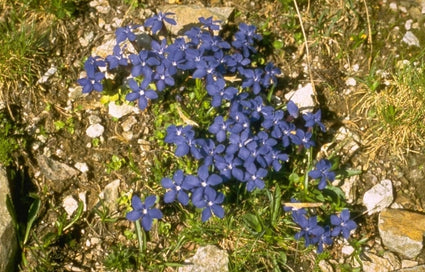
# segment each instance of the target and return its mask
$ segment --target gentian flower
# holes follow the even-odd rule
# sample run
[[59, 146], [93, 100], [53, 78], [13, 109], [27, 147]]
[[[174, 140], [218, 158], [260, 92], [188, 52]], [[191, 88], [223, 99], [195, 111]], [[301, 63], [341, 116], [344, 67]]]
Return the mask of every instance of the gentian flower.
[[132, 76], [135, 77], [140, 76], [138, 75], [143, 75], [145, 79], [151, 80], [152, 72], [153, 74], [152, 69], [151, 67], [155, 66], [160, 65], [160, 61], [155, 57], [151, 51], [146, 50], [142, 50], [137, 54], [132, 54], [128, 57], [133, 65], [131, 72]]
[[94, 90], [101, 92], [103, 90], [103, 86], [101, 83], [105, 76], [104, 73], [98, 72], [92, 73], [88, 73], [87, 71], [87, 76], [84, 78], [78, 79], [77, 81], [83, 88], [82, 93], [89, 93]]
[[310, 147], [315, 145], [314, 141], [310, 138], [312, 138], [312, 133], [310, 132], [305, 132], [305, 131], [301, 129], [297, 129], [296, 132], [296, 137], [293, 137], [291, 138], [293, 143], [297, 145], [303, 146], [306, 148], [310, 148]]
[[167, 134], [164, 140], [167, 143], [172, 143], [178, 145], [175, 151], [175, 155], [179, 157], [186, 155], [190, 152], [194, 157], [198, 159], [202, 157], [196, 147], [194, 142], [195, 138], [195, 133], [192, 128], [192, 126], [180, 126], [170, 125], [167, 129]]
[[317, 243], [317, 253], [321, 253], [323, 250], [323, 246], [326, 245], [332, 245], [333, 241], [331, 237], [330, 227], [329, 226], [325, 226], [324, 228], [324, 232], [321, 234]]
[[199, 22], [206, 28], [210, 31], [216, 30], [220, 30], [220, 25], [218, 25], [222, 22], [219, 20], [213, 20], [213, 18], [212, 16], [207, 18], [201, 17], [199, 18]]
[[320, 179], [318, 187], [320, 191], [321, 190], [325, 188], [328, 180], [331, 182], [334, 181], [335, 177], [335, 173], [331, 170], [332, 165], [330, 161], [325, 159], [321, 159], [320, 161], [316, 163], [315, 168], [314, 170], [309, 171], [308, 175], [312, 178], [315, 179]]
[[163, 23], [166, 22], [172, 25], [176, 25], [177, 24], [175, 20], [171, 18], [167, 17], [168, 16], [173, 15], [176, 13], [169, 12], [165, 13], [159, 12], [158, 15], [155, 15], [150, 18], [148, 18], [145, 22], [144, 26], [147, 27], [151, 27], [151, 30], [153, 34], [155, 34], [161, 30], [163, 26]]
[[193, 187], [190, 183], [190, 178], [186, 180], [186, 178], [182, 170], [177, 170], [173, 176], [173, 181], [169, 178], [163, 178], [161, 181], [162, 186], [167, 189], [169, 189], [164, 196], [164, 203], [171, 203], [177, 199], [182, 205], [187, 205], [189, 201], [189, 197], [187, 193]]
[[292, 121], [294, 119], [298, 118], [299, 114], [299, 110], [297, 105], [291, 100], [289, 100], [287, 104], [287, 110], [290, 116], [290, 120], [288, 121]]
[[224, 216], [224, 209], [219, 205], [222, 204], [224, 200], [224, 195], [221, 193], [217, 193], [213, 188], [207, 187], [209, 188], [206, 188], [204, 193], [201, 198], [195, 197], [192, 201], [196, 208], [204, 208], [202, 212], [202, 222], [204, 222], [208, 220], [212, 215], [213, 214], [219, 218], [223, 218]]
[[263, 168], [259, 168], [257, 169], [253, 163], [250, 167], [246, 169], [245, 178], [245, 182], [247, 182], [247, 186], [246, 184], [247, 191], [251, 192], [252, 191], [256, 188], [261, 189], [263, 189], [265, 185], [263, 179], [267, 174], [267, 170]]
[[209, 166], [214, 162], [216, 156], [220, 154], [225, 151], [225, 147], [222, 143], [217, 145], [214, 143], [216, 142], [211, 139], [196, 139], [195, 142], [199, 149], [201, 156], [203, 159], [203, 164]]
[[332, 231], [331, 234], [333, 236], [337, 236], [342, 233], [343, 237], [348, 240], [351, 231], [357, 228], [357, 224], [352, 220], [350, 220], [350, 213], [348, 209], [344, 209], [341, 213], [340, 216], [335, 215], [331, 215], [330, 220], [331, 220], [331, 224], [334, 226]]
[[121, 27], [117, 28], [115, 32], [116, 40], [117, 44], [118, 44], [128, 39], [130, 41], [134, 41], [136, 40], [136, 36], [132, 31], [132, 29], [135, 29], [139, 27], [140, 26], [124, 26], [126, 27]]
[[157, 66], [155, 72], [153, 76], [153, 80], [156, 82], [156, 86], [158, 91], [162, 91], [164, 90], [166, 86], [174, 86], [175, 82], [174, 79], [167, 68], [166, 68], [164, 64], [160, 64], [162, 65]]
[[149, 100], [156, 99], [158, 98], [158, 94], [153, 90], [152, 89], [148, 89], [148, 81], [144, 80], [142, 82], [140, 85], [132, 78], [131, 78], [128, 83], [130, 87], [132, 90], [132, 92], [126, 95], [126, 100], [131, 101], [138, 100], [138, 107], [142, 110], [143, 110], [147, 107], [148, 103]]
[[225, 122], [223, 116], [219, 115], [220, 116], [215, 117], [214, 121], [210, 126], [208, 129], [209, 132], [215, 135], [217, 141], [221, 143], [222, 142], [227, 138], [227, 130], [230, 124], [231, 126], [232, 122], [231, 120], [226, 120]]
[[255, 54], [256, 50], [254, 46], [253, 48], [254, 40], [260, 40], [262, 39], [261, 35], [257, 34], [256, 31], [256, 27], [251, 25], [248, 25], [244, 23], [240, 23], [239, 26], [239, 31], [238, 31], [234, 34], [235, 39], [232, 43], [233, 46], [237, 49], [238, 49], [242, 50], [243, 56], [247, 58], [248, 57], [249, 57], [251, 52]]
[[114, 69], [119, 66], [127, 66], [128, 64], [128, 59], [124, 57], [122, 51], [121, 47], [118, 44], [114, 46], [113, 50], [113, 54], [106, 57], [106, 61], [109, 63], [109, 67], [110, 69]]
[[243, 69], [243, 75], [246, 79], [243, 81], [241, 86], [244, 88], [251, 87], [253, 91], [254, 94], [259, 94], [261, 90], [261, 85], [262, 77], [263, 73], [264, 73], [262, 69], [256, 68], [258, 69], [252, 70], [254, 69]]
[[208, 94], [213, 97], [212, 98], [211, 105], [214, 107], [220, 107], [223, 99], [230, 101], [234, 98], [237, 93], [238, 92], [236, 88], [232, 87], [227, 87], [226, 89], [226, 85], [224, 79], [220, 78], [216, 80], [209, 83], [206, 87]]
[[151, 196], [146, 197], [144, 204], [137, 195], [133, 195], [131, 203], [133, 210], [126, 214], [126, 218], [131, 221], [135, 221], [141, 219], [142, 227], [147, 231], [151, 230], [153, 219], [161, 219], [163, 215], [161, 211], [156, 208], [152, 208], [156, 201], [156, 196], [151, 195]]
[[321, 111], [320, 109], [315, 113], [313, 113], [309, 112], [303, 115], [303, 117], [305, 121], [305, 127], [311, 128], [317, 125], [318, 125], [323, 133], [324, 131], [325, 133], [326, 129], [324, 125], [321, 121]]
[[220, 171], [220, 174], [226, 178], [228, 180], [229, 180], [233, 177], [238, 180], [240, 181], [244, 181], [244, 172], [238, 167], [242, 166], [242, 161], [240, 158], [236, 157], [232, 154], [226, 154], [223, 156], [217, 156], [216, 155], [214, 164], [216, 168]]
[[197, 184], [193, 186], [192, 190], [191, 188], [192, 194], [192, 201], [194, 204], [205, 198], [205, 194], [207, 189], [209, 188], [214, 190], [213, 187], [218, 185], [222, 183], [223, 181], [222, 177], [216, 174], [210, 174], [208, 169], [210, 168], [206, 165], [203, 165], [198, 168], [197, 177]]
[[300, 226], [301, 230], [295, 234], [295, 239], [299, 240], [300, 238], [304, 238], [306, 247], [310, 245], [318, 243], [324, 231], [323, 227], [319, 226], [317, 222], [317, 218], [318, 217], [314, 216], [307, 218], [305, 214], [306, 213], [297, 212], [293, 212], [292, 215], [294, 222]]
[[270, 61], [269, 63], [267, 63], [264, 69], [265, 73], [265, 76], [264, 74], [262, 85], [267, 88], [268, 87], [273, 84], [274, 88], [277, 84], [277, 80], [276, 75], [280, 75], [281, 74], [281, 70], [273, 65]]

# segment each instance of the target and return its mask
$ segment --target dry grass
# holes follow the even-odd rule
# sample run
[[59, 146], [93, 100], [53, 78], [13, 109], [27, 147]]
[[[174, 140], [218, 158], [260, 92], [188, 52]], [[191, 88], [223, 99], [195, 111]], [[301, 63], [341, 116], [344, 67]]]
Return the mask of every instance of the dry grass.
[[363, 96], [356, 105], [356, 107], [362, 115], [366, 125], [364, 145], [373, 159], [379, 152], [383, 152], [389, 155], [396, 156], [403, 161], [405, 161], [405, 155], [412, 152], [419, 152], [423, 151], [425, 142], [425, 71], [425, 63], [416, 63], [416, 65], [405, 65], [397, 68], [389, 81], [387, 86], [382, 90], [373, 92], [366, 87], [363, 92]]

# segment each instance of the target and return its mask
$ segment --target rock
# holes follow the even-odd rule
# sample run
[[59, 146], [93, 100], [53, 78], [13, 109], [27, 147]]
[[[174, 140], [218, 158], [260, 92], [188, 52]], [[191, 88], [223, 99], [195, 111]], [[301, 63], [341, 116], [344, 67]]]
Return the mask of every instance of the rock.
[[88, 117], [89, 124], [92, 125], [101, 123], [102, 120], [98, 115], [92, 114]]
[[366, 260], [362, 261], [363, 268], [362, 272], [384, 272], [393, 271], [400, 268], [400, 266], [394, 266], [391, 262], [391, 261], [384, 257], [381, 257], [369, 252], [364, 253], [368, 260]]
[[126, 115], [127, 115], [133, 112], [135, 113], [139, 113], [139, 109], [137, 107], [131, 106], [127, 104], [118, 105], [113, 102], [113, 101], [108, 104], [108, 111], [109, 115], [115, 118], [119, 119]]
[[320, 260], [318, 264], [318, 266], [321, 272], [333, 272], [334, 270], [331, 264], [327, 262], [324, 260]]
[[195, 5], [166, 5], [161, 8], [162, 12], [171, 12], [176, 14], [172, 17], [176, 20], [177, 24], [175, 25], [166, 24], [166, 27], [175, 35], [181, 35], [195, 25], [198, 26], [200, 25], [199, 20], [200, 17], [208, 18], [212, 16], [214, 20], [220, 20], [221, 25], [225, 24], [233, 12], [234, 9], [230, 7], [213, 7], [207, 8]]
[[88, 127], [86, 131], [87, 136], [89, 136], [91, 138], [95, 138], [99, 137], [103, 134], [104, 130], [104, 127], [100, 124], [93, 124]]
[[390, 206], [394, 199], [393, 192], [392, 182], [387, 179], [382, 181], [374, 186], [364, 194], [363, 199], [363, 203], [367, 208], [368, 214], [370, 215], [377, 212], [381, 211], [385, 208]]
[[344, 245], [341, 250], [341, 253], [346, 256], [350, 256], [355, 250], [351, 245]]
[[226, 252], [213, 245], [208, 245], [203, 247], [199, 247], [195, 255], [184, 262], [189, 264], [182, 267], [179, 267], [178, 272], [225, 272], [229, 271], [228, 266], [228, 256]]
[[421, 251], [423, 247], [423, 237], [425, 234], [425, 215], [418, 213], [405, 210], [389, 209], [385, 209], [379, 214], [378, 228], [383, 244], [389, 249], [409, 259], [415, 258]]
[[407, 268], [414, 267], [418, 265], [418, 262], [417, 261], [407, 260], [402, 260], [401, 264], [402, 268]]
[[402, 41], [410, 46], [415, 46], [420, 47], [419, 39], [410, 31], [407, 31], [404, 36], [403, 35]]
[[307, 112], [311, 112], [314, 108], [316, 104], [314, 98], [315, 96], [314, 91], [312, 85], [309, 83], [304, 86], [299, 88], [298, 90], [289, 92], [285, 95], [285, 99], [290, 100], [291, 100], [299, 107], [300, 111], [304, 113]]
[[425, 270], [425, 264], [421, 264], [423, 265], [413, 266], [415, 267], [404, 268], [394, 271], [395, 272], [424, 272]]
[[37, 157], [37, 159], [38, 165], [41, 171], [46, 178], [53, 181], [62, 181], [70, 179], [75, 176], [78, 175], [78, 171], [75, 169], [71, 167], [66, 164], [62, 163], [47, 157], [45, 155], [41, 155]]
[[38, 84], [45, 83], [47, 82], [49, 78], [57, 72], [57, 68], [56, 67], [52, 65], [51, 68], [49, 68], [46, 72], [37, 82]]
[[66, 217], [70, 218], [75, 211], [77, 210], [78, 206], [78, 201], [72, 196], [70, 195], [65, 197], [62, 203], [62, 205], [66, 212], [68, 216]]
[[18, 247], [15, 231], [12, 219], [8, 211], [6, 204], [7, 195], [11, 195], [10, 194], [9, 184], [6, 172], [1, 166], [0, 171], [0, 272], [16, 271], [15, 262], [15, 258]]
[[120, 181], [121, 180], [117, 179], [106, 185], [104, 189], [99, 195], [99, 197], [103, 200], [105, 205], [107, 206], [110, 211], [116, 210], [117, 202], [119, 195], [119, 191]]
[[121, 125], [122, 128], [124, 132], [129, 132], [133, 126], [133, 125], [137, 123], [137, 121], [135, 117], [133, 116], [131, 116], [125, 120]]
[[78, 162], [74, 164], [74, 167], [80, 171], [80, 172], [84, 173], [88, 172], [89, 169], [87, 163], [83, 162], [85, 163]]
[[107, 0], [94, 0], [90, 2], [89, 5], [97, 10], [99, 13], [106, 14], [111, 10], [111, 6], [109, 4]]

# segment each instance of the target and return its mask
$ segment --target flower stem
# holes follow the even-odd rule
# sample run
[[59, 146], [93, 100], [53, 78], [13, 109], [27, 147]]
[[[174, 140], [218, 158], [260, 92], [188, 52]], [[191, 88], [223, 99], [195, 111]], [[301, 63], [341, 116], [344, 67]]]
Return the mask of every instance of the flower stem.
[[306, 152], [307, 154], [307, 164], [306, 171], [304, 177], [304, 189], [306, 193], [308, 190], [309, 178], [308, 174], [312, 167], [312, 162], [313, 158], [312, 157], [313, 151], [311, 146], [310, 148], [308, 148]]
[[143, 231], [140, 224], [140, 220], [136, 220], [135, 223], [136, 227], [136, 231], [138, 239], [139, 245], [139, 249], [141, 253], [145, 253], [146, 251], [146, 234], [144, 230]]

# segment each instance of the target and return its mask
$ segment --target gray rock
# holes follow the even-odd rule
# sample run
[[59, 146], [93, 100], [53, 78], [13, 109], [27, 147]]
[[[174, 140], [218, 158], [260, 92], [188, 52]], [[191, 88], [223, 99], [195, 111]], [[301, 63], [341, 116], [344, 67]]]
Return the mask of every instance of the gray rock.
[[15, 271], [15, 257], [18, 247], [18, 246], [12, 219], [7, 209], [6, 203], [7, 195], [10, 195], [9, 183], [7, 178], [6, 171], [0, 166], [0, 272]]
[[119, 195], [119, 191], [120, 181], [121, 180], [117, 179], [106, 185], [104, 189], [99, 195], [99, 196], [104, 202], [110, 211], [112, 211], [116, 210], [117, 202]]
[[391, 209], [385, 209], [379, 214], [378, 228], [380, 236], [384, 245], [389, 249], [409, 259], [415, 258], [421, 251], [423, 247], [423, 237], [425, 234], [425, 215], [418, 213], [405, 210]]
[[299, 107], [300, 111], [304, 113], [307, 112], [311, 112], [314, 108], [316, 104], [314, 98], [315, 96], [314, 91], [312, 85], [309, 83], [304, 86], [299, 88], [295, 91], [292, 91], [286, 94], [285, 97], [287, 100], [291, 100]]
[[196, 25], [200, 26], [199, 20], [197, 20], [201, 17], [208, 18], [212, 16], [214, 20], [220, 20], [221, 25], [225, 24], [233, 12], [234, 9], [230, 7], [213, 7], [207, 8], [195, 5], [167, 5], [160, 8], [164, 12], [171, 12], [176, 14], [173, 17], [177, 23], [176, 25], [166, 25], [172, 34], [179, 35], [190, 29], [192, 27]]
[[196, 254], [192, 257], [184, 262], [189, 264], [182, 267], [179, 267], [178, 272], [225, 272], [229, 271], [228, 266], [228, 254], [224, 251], [213, 245], [209, 245], [202, 247], [198, 248]]
[[395, 272], [424, 272], [425, 270], [425, 264], [421, 264], [423, 265], [420, 265], [412, 267], [404, 268], [398, 270], [392, 271]]
[[89, 136], [91, 138], [95, 138], [99, 137], [103, 134], [104, 130], [104, 127], [100, 124], [93, 124], [88, 127], [86, 131], [87, 136]]
[[363, 269], [362, 271], [367, 272], [384, 272], [393, 271], [400, 268], [400, 262], [393, 264], [393, 260], [386, 258], [390, 256], [385, 256], [381, 257], [372, 253], [368, 252], [365, 252], [365, 256], [366, 255], [368, 260], [364, 260], [362, 263]]
[[67, 180], [77, 175], [78, 175], [78, 171], [75, 169], [65, 164], [52, 159], [44, 155], [41, 155], [37, 157], [37, 159], [38, 165], [41, 171], [46, 178], [53, 181], [62, 181]]
[[411, 46], [415, 46], [420, 47], [419, 39], [410, 31], [407, 31], [401, 40], [405, 43]]
[[377, 212], [381, 211], [385, 208], [390, 206], [394, 199], [392, 182], [387, 179], [382, 181], [374, 186], [364, 194], [363, 199], [363, 203], [367, 208], [369, 216], [370, 215]]
[[118, 105], [114, 102], [110, 102], [108, 105], [108, 114], [113, 117], [119, 119], [126, 115], [127, 115], [133, 112], [135, 113], [139, 113], [139, 109], [137, 107], [131, 106], [127, 104]]

